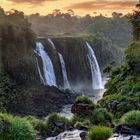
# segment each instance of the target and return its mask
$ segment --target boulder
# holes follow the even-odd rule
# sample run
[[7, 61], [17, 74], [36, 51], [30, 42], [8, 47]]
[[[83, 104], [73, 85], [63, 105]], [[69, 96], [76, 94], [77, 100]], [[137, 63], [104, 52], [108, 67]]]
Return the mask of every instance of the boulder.
[[75, 103], [72, 105], [71, 112], [80, 116], [87, 116], [91, 115], [91, 112], [89, 104], [81, 103]]
[[130, 127], [127, 125], [121, 125], [117, 126], [114, 130], [114, 133], [122, 134], [131, 135], [139, 135], [140, 137], [140, 128], [134, 127]]
[[58, 136], [54, 137], [47, 138], [46, 140], [86, 140], [87, 133], [85, 132], [87, 131], [78, 130], [74, 130], [72, 131], [66, 131], [62, 133], [61, 132]]
[[117, 135], [115, 134], [112, 136], [113, 137], [108, 140], [140, 140], [140, 137], [135, 135]]

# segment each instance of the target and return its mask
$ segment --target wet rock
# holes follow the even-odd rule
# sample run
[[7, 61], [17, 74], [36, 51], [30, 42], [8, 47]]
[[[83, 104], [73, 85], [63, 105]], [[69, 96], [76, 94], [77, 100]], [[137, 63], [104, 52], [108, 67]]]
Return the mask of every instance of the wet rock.
[[65, 124], [63, 122], [59, 121], [55, 121], [54, 123], [53, 121], [54, 126], [55, 126], [61, 129], [65, 130]]
[[46, 139], [47, 140], [86, 140], [86, 135], [87, 135], [86, 131], [76, 130], [72, 130], [74, 131], [66, 131], [62, 133], [55, 137], [51, 137]]
[[3, 120], [0, 120], [0, 133], [1, 133], [5, 132], [9, 129], [10, 125], [9, 123]]
[[80, 126], [79, 130], [88, 131], [89, 129], [89, 127], [87, 126]]
[[87, 116], [91, 115], [91, 111], [89, 105], [90, 104], [80, 103], [74, 103], [72, 106], [71, 111], [72, 113], [77, 114], [80, 116]]
[[81, 132], [80, 135], [81, 140], [86, 140], [87, 133], [85, 132]]
[[129, 125], [120, 125], [118, 126], [114, 129], [114, 133], [122, 134], [133, 135], [140, 135], [140, 128], [132, 127], [127, 126]]
[[140, 140], [140, 136], [132, 135], [122, 135], [114, 134], [119, 136], [114, 136], [113, 134], [112, 138], [108, 139], [111, 140]]

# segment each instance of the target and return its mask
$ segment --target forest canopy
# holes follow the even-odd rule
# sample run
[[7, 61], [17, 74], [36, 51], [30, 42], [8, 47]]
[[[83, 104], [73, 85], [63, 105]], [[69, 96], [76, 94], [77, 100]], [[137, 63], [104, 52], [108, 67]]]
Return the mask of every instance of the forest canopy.
[[122, 47], [126, 47], [131, 37], [132, 29], [131, 23], [127, 20], [129, 19], [121, 13], [114, 12], [112, 13], [112, 17], [106, 17], [102, 15], [103, 14], [97, 15], [96, 13], [92, 16], [88, 14], [82, 17], [77, 15], [75, 15], [74, 11], [70, 9], [65, 13], [61, 12], [58, 8], [52, 12], [52, 13], [45, 16], [41, 16], [39, 13], [33, 14], [28, 17], [29, 21], [32, 23], [32, 28], [36, 33], [39, 36], [47, 36], [51, 35], [53, 36], [60, 35], [64, 36], [69, 35], [74, 35], [99, 34], [106, 37], [110, 40], [117, 46]]

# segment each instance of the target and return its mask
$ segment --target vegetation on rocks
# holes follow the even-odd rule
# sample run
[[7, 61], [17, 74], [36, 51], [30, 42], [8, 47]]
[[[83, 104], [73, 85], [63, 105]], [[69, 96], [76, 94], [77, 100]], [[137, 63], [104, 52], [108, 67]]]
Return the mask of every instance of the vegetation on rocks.
[[91, 140], [108, 140], [108, 138], [110, 138], [112, 134], [112, 132], [111, 128], [102, 126], [96, 126], [92, 128], [89, 130], [88, 138]]
[[123, 115], [120, 121], [121, 124], [123, 124], [127, 125], [131, 127], [136, 127], [140, 128], [140, 111], [136, 111], [134, 110], [129, 112], [125, 114], [124, 113], [124, 117]]
[[7, 114], [4, 114], [0, 113], [0, 124], [1, 122], [0, 128], [1, 130], [0, 135], [0, 139], [5, 140], [17, 140], [15, 139], [22, 140], [37, 140], [36, 133], [31, 124], [25, 119], [19, 117], [15, 117], [11, 115]]

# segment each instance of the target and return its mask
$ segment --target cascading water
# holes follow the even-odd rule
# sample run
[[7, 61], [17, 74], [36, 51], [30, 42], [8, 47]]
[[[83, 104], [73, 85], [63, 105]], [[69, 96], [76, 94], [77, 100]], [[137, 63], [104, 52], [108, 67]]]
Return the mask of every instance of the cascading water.
[[56, 48], [53, 42], [49, 37], [48, 40], [49, 44], [50, 43], [52, 48], [55, 49], [56, 49]]
[[[63, 74], [64, 87], [65, 89], [69, 89], [70, 87], [70, 86], [67, 75], [66, 67], [65, 62], [61, 53], [58, 52], [59, 58], [61, 64], [62, 76]], [[56, 48], [53, 42], [49, 37], [48, 39], [49, 43], [50, 43], [52, 48], [55, 50], [56, 50]]]
[[[44, 73], [42, 77], [41, 73], [40, 68], [38, 69], [39, 71], [40, 77], [41, 75], [40, 79], [42, 79], [43, 77], [44, 85], [54, 86], [57, 86], [56, 81], [55, 73], [54, 70], [52, 62], [50, 58], [46, 52], [45, 53], [44, 46], [41, 44], [43, 43], [37, 42], [36, 45], [36, 53], [39, 54], [37, 55], [41, 57], [43, 64], [43, 71]], [[39, 67], [39, 65], [37, 66]]]
[[102, 88], [104, 88], [103, 83], [103, 82], [100, 69], [99, 66], [99, 65], [94, 52], [92, 48], [88, 42], [86, 42], [86, 43], [88, 50], [88, 57], [90, 64], [92, 75], [92, 86], [94, 90], [104, 89]]
[[65, 62], [62, 55], [59, 53], [58, 53], [61, 64], [61, 66], [63, 77], [64, 84], [64, 88], [69, 89], [70, 87], [69, 81], [68, 80], [67, 73], [66, 69]]
[[[41, 84], [44, 84], [45, 86], [45, 82], [43, 77], [41, 73], [41, 71], [39, 65], [38, 59], [36, 57], [37, 67], [39, 73]], [[35, 52], [36, 54], [36, 51]]]

